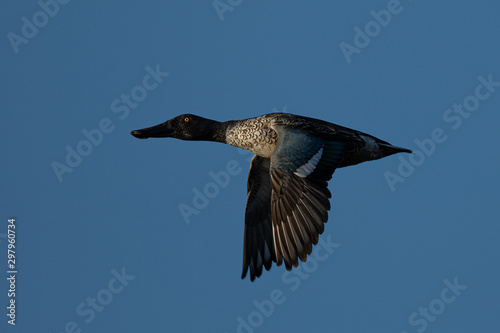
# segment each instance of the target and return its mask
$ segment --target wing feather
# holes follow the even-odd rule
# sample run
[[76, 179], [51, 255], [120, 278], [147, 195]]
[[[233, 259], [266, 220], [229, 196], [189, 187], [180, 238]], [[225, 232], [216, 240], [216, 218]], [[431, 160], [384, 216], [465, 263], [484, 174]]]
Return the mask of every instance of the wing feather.
[[272, 192], [270, 176], [270, 160], [256, 155], [252, 160], [249, 173], [247, 187], [247, 202], [245, 214], [245, 223], [244, 238], [242, 278], [244, 278], [249, 270], [251, 282], [262, 274], [263, 266], [267, 271], [271, 268], [272, 262], [276, 260], [271, 213], [271, 200]]
[[271, 156], [270, 173], [270, 181], [272, 190], [271, 209], [272, 222], [274, 233], [275, 248], [278, 265], [285, 264], [286, 269], [290, 270], [298, 265], [298, 260], [305, 261], [312, 252], [312, 246], [318, 242], [319, 235], [324, 232], [324, 225], [328, 219], [328, 211], [331, 207], [330, 202], [331, 194], [327, 187], [328, 183], [335, 169], [341, 162], [343, 154], [344, 142], [330, 141], [326, 139], [298, 129], [285, 128], [276, 123], [273, 128], [278, 132], [278, 145]]

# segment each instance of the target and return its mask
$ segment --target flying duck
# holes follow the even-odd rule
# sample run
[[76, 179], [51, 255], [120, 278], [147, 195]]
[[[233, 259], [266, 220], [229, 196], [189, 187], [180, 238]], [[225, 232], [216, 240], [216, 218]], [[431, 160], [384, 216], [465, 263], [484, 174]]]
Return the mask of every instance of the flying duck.
[[274, 261], [279, 267], [283, 262], [287, 270], [297, 267], [299, 259], [304, 262], [311, 253], [313, 245], [317, 244], [319, 235], [323, 233], [328, 217], [330, 192], [326, 186], [336, 168], [344, 167], [402, 152], [411, 153], [408, 149], [397, 147], [368, 134], [317, 119], [286, 113], [273, 113], [243, 120], [220, 122], [189, 114], [184, 114], [152, 127], [132, 131], [131, 135], [139, 139], [169, 137], [185, 140], [198, 140], [219, 142], [245, 149], [255, 154], [251, 161], [247, 185], [247, 198], [245, 217], [242, 280], [250, 272], [250, 280], [260, 277], [264, 268], [268, 271]]

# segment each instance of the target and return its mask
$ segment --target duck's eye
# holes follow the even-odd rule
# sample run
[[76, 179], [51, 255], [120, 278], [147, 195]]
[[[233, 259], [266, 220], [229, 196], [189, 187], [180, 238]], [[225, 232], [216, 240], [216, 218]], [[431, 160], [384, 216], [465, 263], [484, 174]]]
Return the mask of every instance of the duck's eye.
[[190, 118], [189, 117], [185, 117], [184, 120], [185, 122], [189, 122], [190, 120]]

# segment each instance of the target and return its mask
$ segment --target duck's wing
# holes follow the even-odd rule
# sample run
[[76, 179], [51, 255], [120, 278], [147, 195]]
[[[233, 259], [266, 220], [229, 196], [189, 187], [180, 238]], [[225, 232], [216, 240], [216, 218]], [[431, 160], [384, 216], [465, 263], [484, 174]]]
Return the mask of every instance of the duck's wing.
[[275, 123], [273, 127], [278, 134], [278, 145], [271, 156], [270, 173], [272, 190], [271, 211], [273, 230], [273, 236], [276, 254], [276, 260], [278, 267], [284, 261], [287, 271], [298, 264], [298, 258], [306, 262], [307, 255], [311, 254], [312, 246], [318, 242], [318, 237], [324, 230], [324, 225], [328, 218], [327, 212], [330, 208], [329, 198], [331, 194], [327, 187], [327, 182], [342, 159], [345, 146], [344, 137], [337, 140], [332, 136], [326, 138], [317, 136], [310, 132], [285, 126]]
[[273, 122], [275, 126], [281, 126], [300, 130], [309, 133], [314, 133], [314, 135], [327, 141], [338, 141], [345, 142], [344, 155], [341, 163], [337, 166], [338, 168], [356, 164], [371, 160], [377, 159], [401, 152], [412, 153], [409, 149], [394, 146], [387, 142], [371, 135], [363, 132], [345, 127], [321, 120], [292, 114], [273, 114]]
[[246, 275], [249, 268], [251, 281], [262, 274], [262, 267], [269, 271], [273, 261], [276, 261], [273, 239], [273, 234], [271, 218], [271, 192], [272, 194], [270, 175], [270, 159], [261, 157], [255, 155], [251, 162], [247, 185], [247, 200], [245, 216], [243, 263], [242, 280]]

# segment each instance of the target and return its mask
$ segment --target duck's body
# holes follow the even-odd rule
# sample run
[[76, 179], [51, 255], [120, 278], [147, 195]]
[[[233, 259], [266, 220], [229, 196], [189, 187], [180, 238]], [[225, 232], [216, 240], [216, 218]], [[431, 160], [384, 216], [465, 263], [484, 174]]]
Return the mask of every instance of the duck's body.
[[312, 250], [312, 245], [317, 243], [328, 217], [327, 212], [330, 208], [329, 199], [331, 195], [326, 186], [336, 168], [352, 165], [402, 152], [412, 152], [406, 149], [393, 146], [386, 142], [364, 133], [320, 120], [286, 113], [272, 113], [258, 117], [236, 121], [218, 122], [192, 115], [182, 115], [156, 126], [131, 132], [136, 138], [161, 137], [172, 137], [185, 140], [203, 140], [220, 142], [245, 149], [256, 154], [252, 160], [248, 180], [248, 194], [245, 218], [244, 255], [242, 279], [246, 274], [249, 267], [251, 280], [261, 275], [263, 266], [269, 270], [273, 260], [279, 266], [284, 261], [287, 269], [298, 265], [298, 259], [305, 260]]
[[311, 137], [318, 137], [328, 140], [328, 139], [341, 140], [347, 144], [346, 149], [348, 153], [344, 155], [338, 168], [353, 165], [370, 160], [378, 159], [399, 152], [408, 152], [408, 150], [403, 148], [395, 147], [386, 142], [364, 133], [320, 120], [312, 118], [285, 113], [272, 113], [261, 116], [237, 121], [232, 121], [226, 122], [227, 126], [224, 143], [237, 147], [245, 149], [261, 157], [270, 158], [278, 143], [278, 134], [276, 129], [278, 127], [290, 130], [298, 130]]

